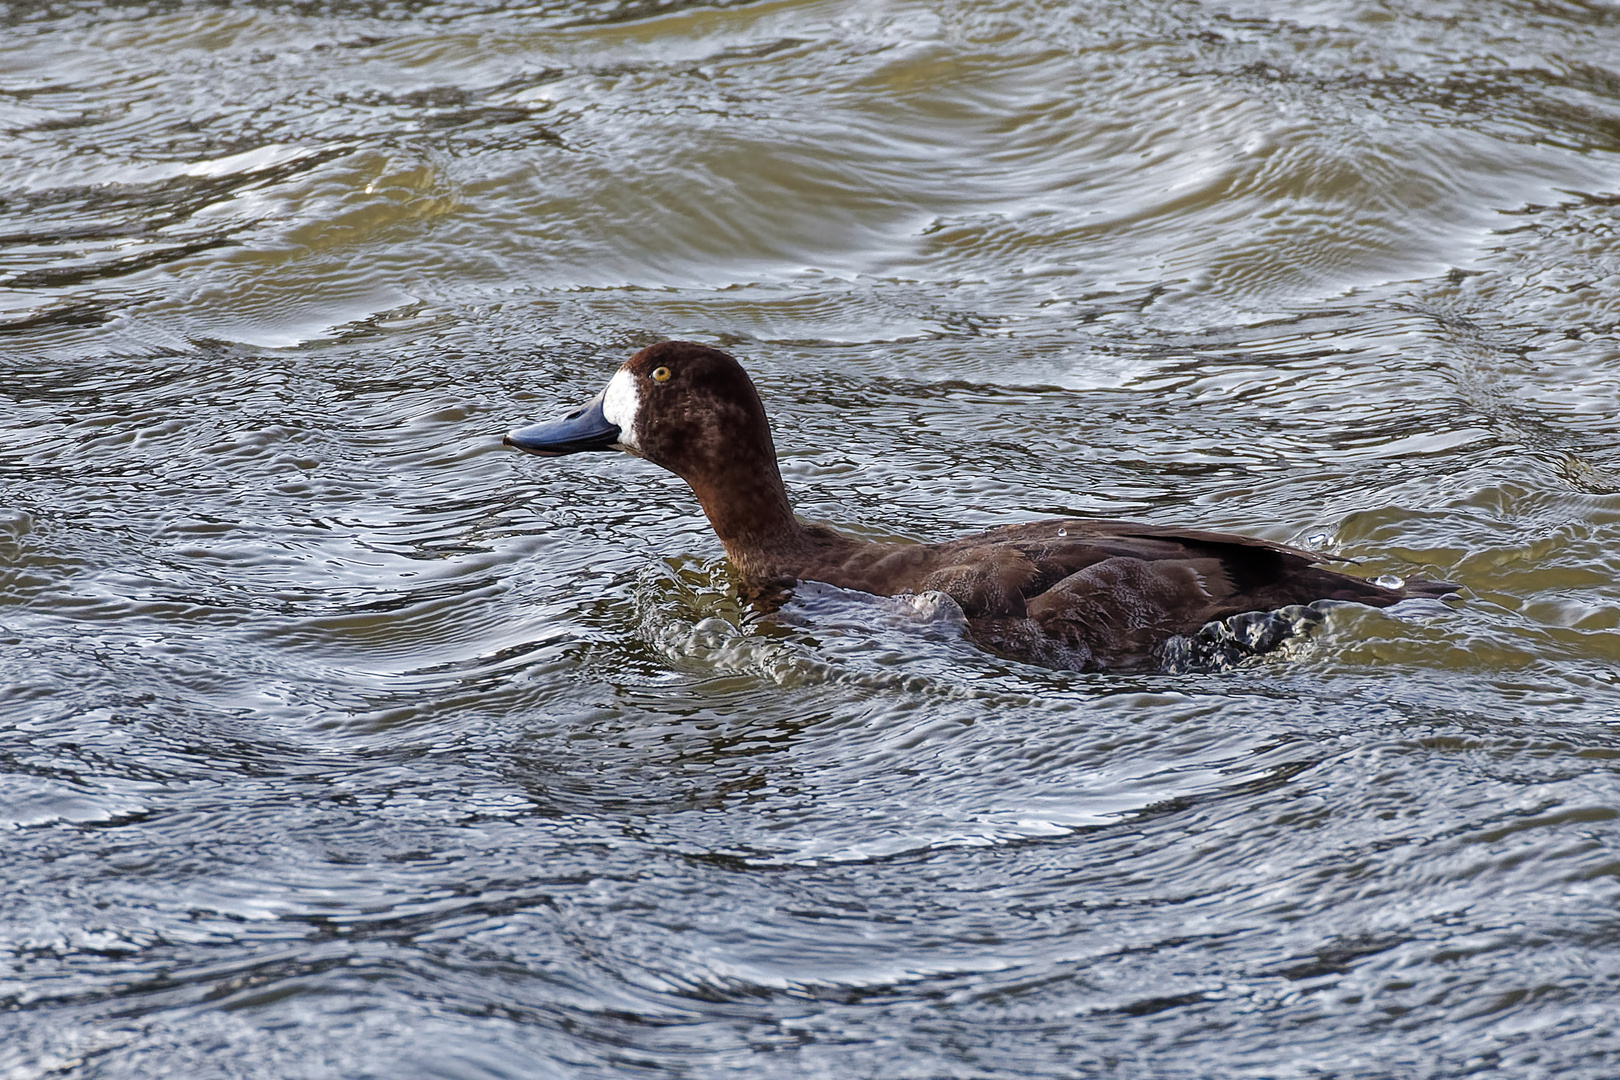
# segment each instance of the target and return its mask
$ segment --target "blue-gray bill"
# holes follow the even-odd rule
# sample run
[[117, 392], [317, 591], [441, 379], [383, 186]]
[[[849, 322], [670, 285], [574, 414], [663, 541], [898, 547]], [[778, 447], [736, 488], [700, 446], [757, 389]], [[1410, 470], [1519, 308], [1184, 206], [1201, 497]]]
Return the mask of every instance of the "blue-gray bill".
[[603, 395], [599, 394], [591, 401], [561, 418], [516, 429], [504, 436], [504, 443], [538, 456], [557, 456], [586, 451], [604, 451], [616, 449], [621, 435], [619, 427], [605, 418], [603, 411]]

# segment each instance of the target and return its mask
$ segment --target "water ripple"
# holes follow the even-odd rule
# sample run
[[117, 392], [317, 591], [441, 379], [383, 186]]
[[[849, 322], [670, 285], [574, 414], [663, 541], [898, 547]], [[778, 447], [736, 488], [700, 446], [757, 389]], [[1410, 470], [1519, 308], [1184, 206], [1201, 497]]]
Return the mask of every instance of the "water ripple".
[[[11, 1076], [1154, 1076], [1613, 1076], [1620, 599], [1616, 592], [1615, 17], [1582, 5], [1319, 5], [1002, 2], [916, 4], [547, 0], [532, 5], [341, 3], [283, 8], [55, 4], [8, 9], [0, 84], [0, 367], [0, 1074]], [[1114, 677], [1032, 669], [975, 650], [947, 610], [809, 586], [773, 613], [742, 602], [690, 491], [642, 462], [603, 455], [543, 462], [503, 450], [498, 433], [588, 398], [630, 350], [671, 335], [724, 345], [757, 376], [799, 512], [871, 538], [932, 540], [1035, 517], [1081, 514], [1233, 528], [1355, 559], [1355, 572], [1458, 580], [1461, 602], [1333, 611], [1313, 634], [1224, 673]]]

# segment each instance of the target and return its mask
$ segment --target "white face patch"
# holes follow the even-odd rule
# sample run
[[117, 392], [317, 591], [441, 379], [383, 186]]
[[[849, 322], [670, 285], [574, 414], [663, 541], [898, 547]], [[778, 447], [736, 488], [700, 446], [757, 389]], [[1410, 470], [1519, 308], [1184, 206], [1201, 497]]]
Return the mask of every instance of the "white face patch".
[[639, 448], [635, 433], [635, 422], [639, 406], [638, 390], [631, 372], [627, 369], [621, 368], [611, 379], [603, 393], [603, 417], [620, 429], [618, 444], [634, 450]]

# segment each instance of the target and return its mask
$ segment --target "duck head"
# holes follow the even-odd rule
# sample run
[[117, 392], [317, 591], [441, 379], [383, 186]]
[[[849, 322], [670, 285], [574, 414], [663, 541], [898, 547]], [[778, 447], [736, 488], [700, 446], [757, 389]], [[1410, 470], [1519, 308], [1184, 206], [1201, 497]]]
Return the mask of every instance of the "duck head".
[[675, 473], [691, 486], [732, 560], [748, 567], [765, 551], [797, 538], [800, 529], [790, 510], [777, 463], [768, 420], [753, 382], [733, 357], [719, 350], [693, 342], [669, 341], [642, 350], [628, 359], [593, 399], [558, 419], [513, 430], [504, 437], [506, 444], [539, 456], [557, 456], [579, 452], [622, 449]]

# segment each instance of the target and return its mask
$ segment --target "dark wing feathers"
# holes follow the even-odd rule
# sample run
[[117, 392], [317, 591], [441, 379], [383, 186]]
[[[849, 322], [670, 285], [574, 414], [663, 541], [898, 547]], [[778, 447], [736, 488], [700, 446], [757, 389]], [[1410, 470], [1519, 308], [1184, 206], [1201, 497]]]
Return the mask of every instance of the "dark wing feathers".
[[[1209, 619], [1323, 600], [1346, 600], [1386, 607], [1407, 595], [1442, 595], [1448, 589], [1435, 583], [1415, 582], [1410, 590], [1395, 590], [1318, 565], [1330, 557], [1263, 540], [1207, 531], [1108, 521], [1056, 520], [1010, 526], [937, 546], [942, 559], [982, 568], [986, 546], [1017, 552], [1021, 575], [1015, 574], [1012, 559], [998, 558], [1000, 592], [980, 589], [970, 598], [982, 614], [1021, 614], [1013, 603], [983, 605], [982, 600], [1015, 589], [1027, 604], [1075, 575], [1108, 560], [1123, 559], [1150, 564], [1168, 562], [1186, 563], [1197, 572], [1192, 576], [1169, 573], [1168, 565], [1154, 575], [1153, 603], [1168, 606], [1165, 615], [1184, 632], [1195, 630]], [[946, 592], [963, 601], [953, 588], [926, 584]]]

